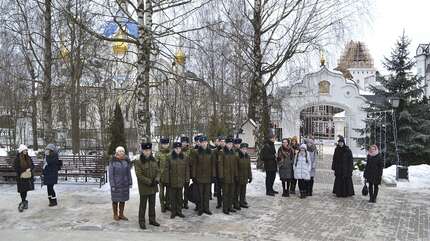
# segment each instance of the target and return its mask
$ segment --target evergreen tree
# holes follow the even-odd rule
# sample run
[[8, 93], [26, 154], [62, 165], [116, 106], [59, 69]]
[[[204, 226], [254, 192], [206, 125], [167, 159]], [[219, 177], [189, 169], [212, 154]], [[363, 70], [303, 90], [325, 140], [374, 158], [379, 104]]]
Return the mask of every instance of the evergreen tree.
[[110, 132], [110, 144], [108, 150], [108, 155], [111, 155], [115, 153], [116, 146], [117, 147], [122, 145], [125, 149], [127, 154], [127, 147], [124, 128], [124, 121], [122, 113], [121, 108], [118, 102], [117, 101], [115, 108], [113, 117], [109, 128]]
[[[377, 144], [378, 136], [387, 136], [387, 145], [382, 144], [382, 150], [386, 152], [388, 164], [395, 164], [397, 160], [393, 132], [395, 122], [398, 135], [397, 142], [401, 164], [416, 164], [430, 161], [425, 159], [425, 153], [429, 153], [430, 128], [427, 102], [423, 97], [423, 92], [424, 88], [421, 83], [422, 79], [411, 73], [411, 70], [415, 64], [413, 60], [409, 58], [409, 50], [410, 40], [403, 34], [396, 43], [389, 58], [385, 58], [384, 67], [391, 73], [387, 76], [376, 75], [376, 81], [380, 84], [375, 86], [370, 86], [370, 89], [381, 101], [368, 101], [368, 105], [365, 109], [368, 114], [369, 119], [365, 120], [367, 128], [359, 131], [367, 137], [358, 140], [363, 146], [367, 148], [369, 144]], [[393, 97], [400, 97], [400, 102], [399, 107], [392, 112], [389, 111], [393, 109], [389, 99]]]

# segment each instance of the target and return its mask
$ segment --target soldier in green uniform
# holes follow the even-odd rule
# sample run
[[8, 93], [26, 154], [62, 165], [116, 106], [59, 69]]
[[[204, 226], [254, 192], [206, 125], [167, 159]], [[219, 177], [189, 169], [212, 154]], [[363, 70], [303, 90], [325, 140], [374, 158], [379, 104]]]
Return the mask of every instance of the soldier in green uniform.
[[188, 209], [188, 195], [189, 195], [188, 191], [189, 189], [188, 188], [190, 184], [190, 172], [191, 168], [190, 155], [193, 150], [190, 148], [189, 139], [188, 137], [184, 136], [182, 136], [180, 140], [181, 140], [182, 146], [182, 153], [186, 156], [186, 160], [187, 162], [189, 173], [188, 171], [188, 176], [186, 177], [183, 189], [183, 207], [184, 209]]
[[233, 194], [234, 189], [235, 181], [238, 177], [238, 161], [239, 157], [233, 149], [233, 138], [225, 138], [226, 145], [223, 149], [219, 154], [218, 167], [218, 171], [219, 179], [222, 184], [223, 198], [222, 196], [223, 202], [223, 213], [228, 214], [231, 212], [237, 212], [233, 208], [233, 202], [234, 192]]
[[241, 143], [240, 145], [239, 158], [238, 180], [239, 188], [239, 201], [240, 207], [244, 208], [248, 208], [249, 207], [246, 201], [246, 193], [247, 183], [251, 183], [252, 181], [252, 177], [251, 164], [250, 157], [247, 152], [248, 152], [248, 144], [246, 143]]
[[220, 183], [218, 170], [219, 154], [221, 153], [225, 146], [225, 138], [221, 136], [220, 135], [217, 139], [217, 148], [215, 151], [216, 169], [216, 177], [214, 189], [215, 189], [214, 195], [217, 197], [217, 204], [216, 208], [218, 209], [222, 207], [222, 184]]
[[182, 213], [183, 198], [182, 197], [182, 191], [184, 184], [189, 176], [189, 168], [187, 159], [186, 155], [182, 153], [182, 142], [175, 142], [173, 145], [173, 150], [167, 160], [166, 166], [165, 173], [167, 177], [167, 184], [169, 188], [169, 194], [171, 209], [171, 217], [172, 219], [178, 216], [182, 218], [186, 217]]
[[168, 188], [166, 184], [167, 181], [167, 177], [164, 171], [165, 171], [165, 164], [166, 166], [167, 159], [170, 155], [169, 143], [169, 139], [165, 138], [161, 138], [160, 141], [160, 147], [155, 157], [158, 163], [160, 170], [161, 174], [160, 175], [160, 185], [159, 198], [160, 202], [161, 210], [163, 213], [167, 211], [166, 210], [170, 208], [169, 203], [169, 193]]
[[146, 229], [145, 222], [145, 214], [148, 201], [149, 203], [148, 211], [149, 215], [149, 224], [155, 226], [160, 226], [160, 224], [156, 222], [155, 205], [155, 196], [158, 191], [158, 186], [160, 178], [160, 173], [158, 165], [155, 159], [152, 154], [152, 143], [142, 143], [141, 147], [142, 149], [142, 154], [140, 155], [140, 159], [135, 162], [135, 170], [138, 182], [139, 192], [140, 196], [139, 215], [139, 224], [141, 229]]
[[[233, 203], [234, 209], [238, 210], [242, 210], [241, 209], [239, 201], [239, 187], [238, 176], [235, 180], [234, 184], [233, 195]], [[240, 138], [235, 138], [233, 141], [233, 149], [236, 155], [239, 156], [240, 150], [240, 146], [242, 142], [242, 139]], [[237, 162], [237, 165], [239, 165], [239, 162]]]
[[215, 176], [215, 163], [214, 156], [208, 146], [208, 138], [205, 136], [201, 136], [199, 141], [200, 145], [197, 150], [196, 154], [192, 155], [192, 171], [193, 183], [196, 183], [198, 185], [200, 198], [198, 206], [198, 215], [200, 216], [204, 213], [211, 215], [213, 214], [209, 209], [209, 198], [212, 178]]

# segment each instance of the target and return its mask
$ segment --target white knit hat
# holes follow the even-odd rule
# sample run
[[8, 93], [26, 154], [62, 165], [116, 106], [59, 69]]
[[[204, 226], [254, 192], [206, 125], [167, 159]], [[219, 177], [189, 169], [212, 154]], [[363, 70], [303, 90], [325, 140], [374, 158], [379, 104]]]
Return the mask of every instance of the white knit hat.
[[18, 150], [19, 153], [21, 153], [25, 150], [28, 150], [27, 146], [22, 144], [20, 144]]
[[119, 146], [115, 149], [115, 153], [119, 153], [121, 151], [125, 153], [125, 151], [124, 147], [120, 146]]
[[300, 146], [300, 150], [301, 149], [307, 150], [307, 148], [306, 144], [301, 144]]

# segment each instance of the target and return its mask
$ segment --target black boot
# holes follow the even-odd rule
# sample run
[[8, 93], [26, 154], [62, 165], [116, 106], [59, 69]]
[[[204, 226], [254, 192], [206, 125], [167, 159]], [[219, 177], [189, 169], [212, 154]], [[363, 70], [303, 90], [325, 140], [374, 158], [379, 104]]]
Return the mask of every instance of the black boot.
[[154, 220], [155, 221], [150, 221], [149, 223], [150, 225], [157, 226], [157, 227], [161, 225], [160, 224]]
[[283, 197], [289, 197], [289, 194], [287, 190], [284, 190], [282, 196]]
[[304, 191], [300, 191], [300, 199], [302, 199], [306, 198], [306, 195]]
[[21, 212], [23, 212], [24, 208], [24, 202], [21, 202], [18, 207], [18, 211]]
[[28, 200], [25, 200], [23, 203], [23, 209], [28, 209]]
[[146, 228], [146, 226], [144, 222], [140, 222], [139, 225], [141, 229], [145, 230]]

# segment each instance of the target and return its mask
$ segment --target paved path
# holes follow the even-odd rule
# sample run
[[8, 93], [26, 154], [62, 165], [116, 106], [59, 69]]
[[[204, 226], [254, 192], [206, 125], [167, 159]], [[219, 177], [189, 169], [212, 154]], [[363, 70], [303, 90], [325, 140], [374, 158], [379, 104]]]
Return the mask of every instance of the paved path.
[[[132, 193], [131, 200], [127, 203], [126, 212], [131, 221], [127, 222], [112, 222], [109, 194], [87, 186], [67, 187], [67, 191], [60, 192], [60, 206], [52, 209], [47, 208], [46, 190], [37, 190], [29, 195], [30, 200], [30, 209], [20, 215], [16, 209], [18, 196], [12, 186], [0, 185], [0, 212], [2, 216], [0, 223], [0, 237], [8, 237], [8, 240], [54, 240], [83, 240], [82, 236], [89, 240], [120, 240], [120, 236], [130, 240], [200, 240], [204, 241], [215, 240], [244, 240], [251, 241], [262, 240], [266, 241], [291, 240], [337, 240], [342, 241], [351, 240], [430, 240], [429, 228], [429, 218], [430, 190], [420, 190], [420, 192], [408, 192], [382, 186], [377, 204], [369, 204], [366, 197], [360, 196], [361, 186], [359, 177], [354, 177], [356, 196], [349, 198], [335, 198], [332, 193], [333, 174], [331, 170], [331, 156], [324, 156], [323, 160], [319, 160], [314, 195], [303, 200], [295, 196], [284, 198], [280, 196], [268, 197], [264, 195], [264, 175], [254, 169], [254, 180], [249, 189], [248, 201], [252, 207], [228, 217], [215, 208], [215, 202], [211, 201], [211, 208], [214, 213], [211, 217], [204, 215], [199, 217], [191, 210], [185, 210], [186, 219], [169, 219], [169, 214], [162, 214], [157, 206], [157, 218], [162, 226], [158, 228], [152, 227], [145, 231], [140, 231], [137, 224], [138, 198], [135, 189]], [[281, 184], [277, 179], [276, 189], [281, 190]], [[50, 238], [43, 238], [45, 232]]]

